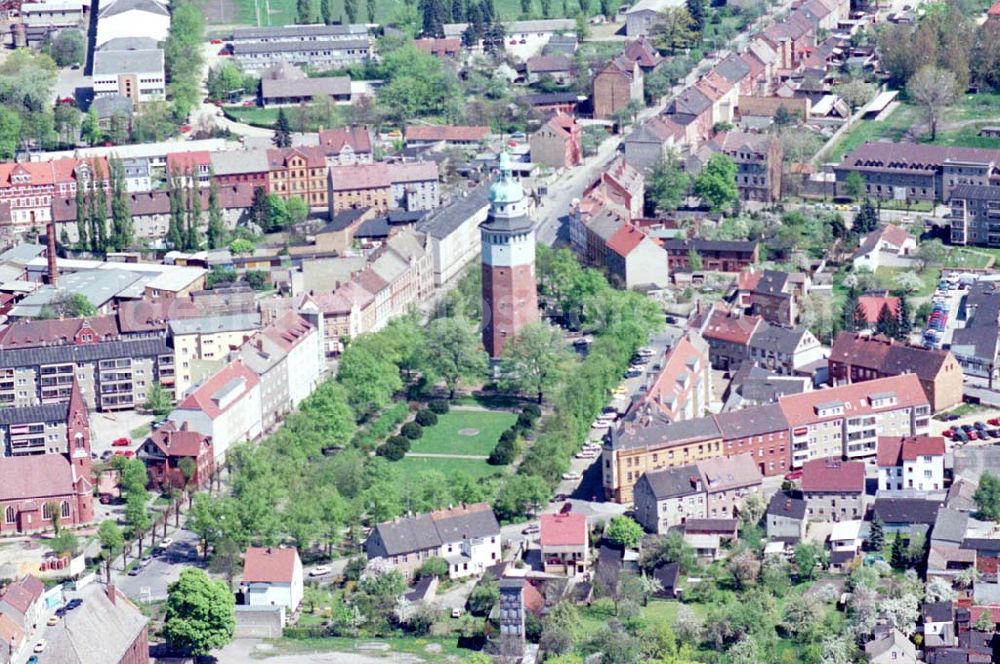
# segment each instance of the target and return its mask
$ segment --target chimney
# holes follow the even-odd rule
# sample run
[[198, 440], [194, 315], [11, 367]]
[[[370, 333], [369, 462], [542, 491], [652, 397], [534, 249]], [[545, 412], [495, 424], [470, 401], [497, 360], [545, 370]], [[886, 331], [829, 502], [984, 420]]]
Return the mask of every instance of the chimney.
[[188, 421], [185, 420], [181, 425], [179, 430], [181, 431], [185, 431], [185, 432], [189, 430], [189, 425]]
[[112, 604], [112, 605], [116, 605], [117, 594], [116, 587], [113, 583], [107, 584], [105, 589], [107, 597]]
[[46, 234], [47, 236], [47, 247], [48, 273], [49, 285], [53, 287], [57, 287], [58, 274], [56, 250], [55, 229], [55, 225], [54, 221], [50, 221], [47, 226]]

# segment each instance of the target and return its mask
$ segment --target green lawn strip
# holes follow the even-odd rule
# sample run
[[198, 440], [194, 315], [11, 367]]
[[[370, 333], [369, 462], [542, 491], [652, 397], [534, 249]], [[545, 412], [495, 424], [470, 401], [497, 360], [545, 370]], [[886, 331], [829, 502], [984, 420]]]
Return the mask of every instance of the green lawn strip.
[[[393, 655], [402, 653], [420, 656], [425, 662], [440, 662], [455, 661], [454, 658], [469, 655], [472, 651], [458, 647], [456, 638], [381, 638], [359, 639], [343, 637], [321, 637], [323, 638], [281, 639], [271, 641], [278, 652], [348, 652], [362, 654], [369, 657], [381, 657], [392, 662]], [[367, 644], [386, 644], [390, 647], [386, 650], [358, 648]], [[432, 644], [440, 647], [440, 652], [428, 652], [427, 646]], [[275, 653], [254, 654], [256, 658], [267, 658]]]
[[151, 429], [151, 424], [146, 424], [131, 430], [129, 436], [133, 439], [143, 439], [150, 433]]
[[[901, 273], [915, 272], [909, 268], [902, 268], [880, 267], [875, 271], [875, 277], [879, 288], [890, 290], [895, 290], [899, 288], [896, 279]], [[916, 272], [922, 282], [922, 288], [911, 295], [917, 297], [927, 297], [933, 293], [939, 281], [940, 275], [940, 270], [928, 268], [921, 272]]]
[[506, 472], [506, 467], [488, 465], [485, 460], [415, 457], [408, 456], [401, 460], [392, 463], [391, 467], [401, 476], [424, 471], [435, 470], [443, 473], [446, 477], [450, 477], [459, 472], [465, 473], [476, 479], [489, 477], [493, 475]]
[[[411, 451], [417, 453], [477, 455], [487, 456], [496, 445], [502, 432], [510, 427], [518, 419], [512, 412], [466, 411], [453, 409], [449, 413], [439, 416], [436, 425], [424, 428], [422, 437], [412, 442]], [[466, 435], [459, 432], [465, 430], [469, 433], [473, 430], [479, 431], [474, 435]]]
[[844, 156], [866, 142], [886, 139], [897, 141], [901, 139], [912, 125], [915, 119], [915, 109], [905, 104], [901, 104], [885, 118], [879, 121], [866, 120], [860, 121], [846, 134], [842, 137], [830, 154], [828, 161], [840, 162]]

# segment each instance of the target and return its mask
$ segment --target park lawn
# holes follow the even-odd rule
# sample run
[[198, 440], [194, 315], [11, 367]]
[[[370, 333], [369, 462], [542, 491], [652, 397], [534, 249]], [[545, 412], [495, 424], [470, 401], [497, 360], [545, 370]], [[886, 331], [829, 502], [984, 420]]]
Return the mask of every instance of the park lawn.
[[278, 108], [242, 107], [244, 106], [228, 106], [223, 108], [225, 115], [232, 120], [257, 126], [268, 127], [272, 126], [277, 120]]
[[943, 264], [945, 268], [962, 268], [979, 269], [986, 268], [990, 263], [991, 258], [996, 258], [995, 255], [976, 249], [970, 249], [959, 247], [946, 247], [947, 252]]
[[[985, 121], [951, 130], [939, 131], [932, 144], [953, 147], [968, 147], [994, 149], [1000, 147], [1000, 138], [979, 136], [980, 129], [984, 126], [997, 124], [1000, 118], [996, 118], [991, 121]], [[929, 134], [921, 137], [920, 142], [925, 143], [931, 143]]]
[[[880, 289], [895, 290], [899, 288], [896, 282], [896, 277], [900, 274], [914, 271], [909, 268], [902, 268], [880, 267], [875, 271], [875, 277]], [[928, 268], [921, 272], [915, 272], [921, 279], [922, 285], [920, 289], [912, 294], [915, 297], [929, 297], [935, 290], [940, 278], [940, 270]]]
[[[412, 442], [411, 453], [455, 454], [487, 456], [496, 445], [502, 432], [514, 424], [517, 418], [513, 413], [498, 411], [469, 411], [453, 409], [448, 413], [438, 416], [438, 421], [436, 425], [424, 428], [422, 437]], [[476, 435], [462, 435], [461, 430], [478, 430]]]
[[439, 471], [449, 478], [460, 472], [468, 475], [475, 479], [487, 478], [496, 474], [504, 473], [507, 467], [501, 466], [490, 466], [485, 460], [423, 457], [406, 456], [402, 460], [391, 463], [391, 467], [402, 475], [431, 470]]

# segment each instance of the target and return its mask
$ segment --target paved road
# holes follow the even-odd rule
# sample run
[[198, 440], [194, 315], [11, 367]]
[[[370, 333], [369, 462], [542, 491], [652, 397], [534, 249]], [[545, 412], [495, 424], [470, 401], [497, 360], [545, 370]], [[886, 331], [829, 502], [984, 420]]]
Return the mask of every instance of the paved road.
[[195, 551], [199, 540], [194, 533], [186, 530], [174, 530], [168, 526], [168, 535], [175, 541], [168, 549], [165, 555], [154, 557], [137, 576], [129, 576], [121, 571], [120, 560], [117, 565], [117, 571], [113, 571], [112, 576], [115, 583], [127, 596], [136, 601], [145, 602], [166, 600], [167, 594], [167, 586], [179, 578], [182, 569], [204, 565], [200, 560], [193, 560], [190, 556], [190, 551]]

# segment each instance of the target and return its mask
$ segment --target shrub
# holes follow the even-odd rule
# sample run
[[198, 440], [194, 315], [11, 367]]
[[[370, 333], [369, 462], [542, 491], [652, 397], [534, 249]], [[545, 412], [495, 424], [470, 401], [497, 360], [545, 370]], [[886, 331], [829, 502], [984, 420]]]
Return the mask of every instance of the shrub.
[[541, 415], [541, 408], [536, 404], [527, 404], [522, 408], [521, 413], [530, 415], [533, 420], [538, 419]]
[[501, 440], [491, 452], [486, 462], [491, 465], [507, 465], [514, 461], [517, 453], [516, 444], [512, 441], [505, 441]]
[[518, 431], [513, 427], [502, 433], [499, 439], [499, 443], [509, 442], [507, 443], [512, 443], [517, 439]]
[[435, 556], [427, 559], [421, 566], [417, 573], [418, 578], [431, 577], [444, 577], [448, 575], [449, 570], [449, 566], [446, 560], [440, 557]]
[[376, 455], [383, 457], [391, 461], [397, 461], [402, 459], [405, 455], [406, 451], [398, 446], [386, 443], [376, 448]]
[[438, 415], [448, 414], [450, 407], [447, 401], [441, 400], [433, 400], [428, 405], [429, 410]]
[[404, 436], [400, 435], [394, 435], [387, 440], [387, 444], [402, 448], [406, 452], [410, 451], [410, 439]]
[[522, 412], [518, 417], [516, 424], [516, 426], [525, 431], [530, 430], [534, 427], [535, 419], [531, 415]]
[[438, 420], [437, 416], [431, 409], [421, 409], [417, 414], [415, 420], [417, 423], [423, 427], [428, 427], [436, 425]]
[[416, 422], [408, 422], [401, 427], [402, 435], [411, 440], [419, 439], [423, 433], [423, 427]]
[[360, 556], [356, 556], [350, 559], [345, 567], [343, 574], [345, 579], [349, 581], [358, 581], [366, 568], [367, 564], [366, 556], [362, 555]]

